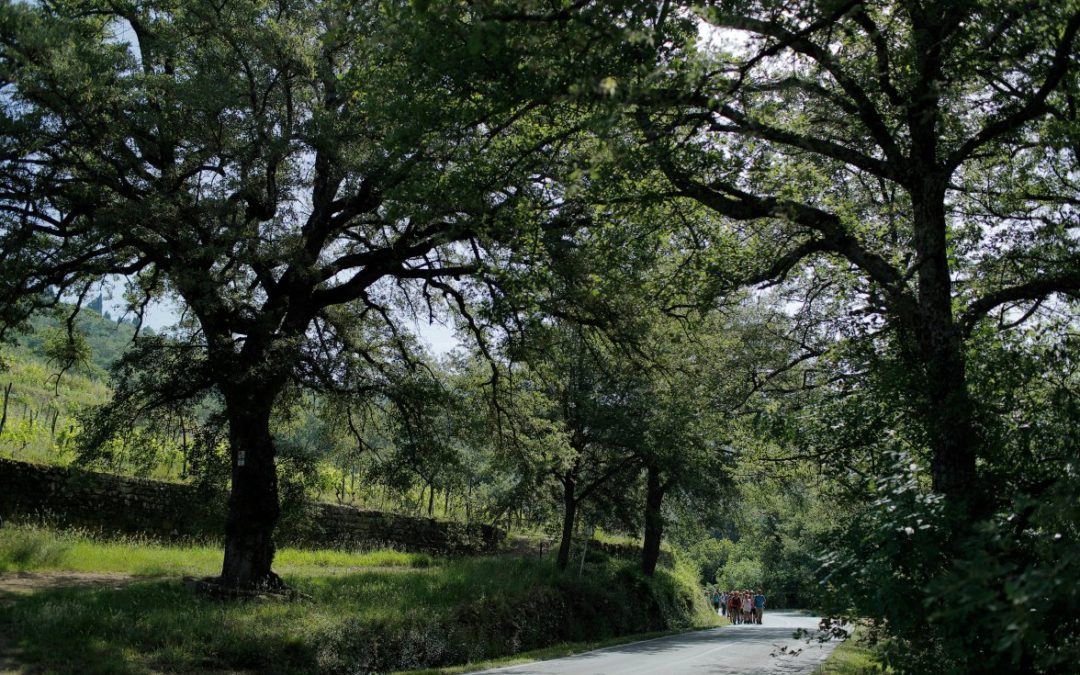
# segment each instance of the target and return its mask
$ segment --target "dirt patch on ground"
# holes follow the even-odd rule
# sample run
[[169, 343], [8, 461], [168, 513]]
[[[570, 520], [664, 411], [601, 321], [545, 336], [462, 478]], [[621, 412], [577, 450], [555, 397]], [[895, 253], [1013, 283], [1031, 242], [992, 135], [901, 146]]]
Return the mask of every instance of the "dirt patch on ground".
[[121, 573], [108, 573], [57, 571], [55, 572], [22, 572], [0, 573], [0, 602], [4, 602], [2, 597], [9, 594], [24, 595], [40, 590], [71, 587], [83, 587], [87, 586], [119, 588], [134, 581], [155, 578]]
[[[20, 572], [0, 573], [0, 607], [14, 604], [19, 597], [24, 597], [40, 590], [75, 587], [119, 588], [133, 581], [148, 578], [120, 573], [59, 572]], [[14, 648], [6, 635], [3, 624], [0, 624], [0, 675], [18, 675], [29, 672], [20, 662], [18, 649]]]

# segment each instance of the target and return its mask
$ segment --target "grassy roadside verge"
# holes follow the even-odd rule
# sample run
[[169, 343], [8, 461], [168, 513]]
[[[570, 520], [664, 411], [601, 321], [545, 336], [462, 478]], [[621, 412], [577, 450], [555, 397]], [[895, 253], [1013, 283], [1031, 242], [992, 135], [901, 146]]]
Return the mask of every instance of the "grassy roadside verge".
[[835, 648], [827, 660], [814, 671], [814, 675], [867, 675], [893, 672], [891, 668], [887, 669], [883, 667], [875, 651], [868, 643], [866, 629], [862, 626], [857, 626], [850, 637]]
[[221, 554], [213, 547], [174, 547], [135, 541], [96, 541], [88, 536], [32, 528], [2, 527], [0, 531], [0, 570], [109, 572], [148, 577], [128, 583], [41, 589], [29, 595], [0, 592], [0, 629], [34, 672], [130, 673], [251, 671], [263, 673], [333, 673], [384, 672], [478, 663], [540, 649], [586, 649], [626, 635], [685, 629], [714, 622], [702, 596], [680, 576], [665, 571], [650, 580], [639, 575], [631, 563], [604, 558], [587, 564], [583, 575], [559, 573], [549, 560], [518, 557], [448, 559], [390, 552], [281, 551], [277, 568], [287, 582], [312, 598], [301, 602], [218, 601], [190, 594], [177, 576], [215, 574]]

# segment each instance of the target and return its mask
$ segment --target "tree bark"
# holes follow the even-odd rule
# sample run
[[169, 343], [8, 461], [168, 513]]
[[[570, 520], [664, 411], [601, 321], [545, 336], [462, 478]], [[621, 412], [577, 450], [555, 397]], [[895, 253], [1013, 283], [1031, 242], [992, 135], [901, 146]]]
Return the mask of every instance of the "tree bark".
[[967, 386], [962, 340], [952, 312], [953, 293], [948, 260], [943, 180], [926, 180], [919, 191], [913, 194], [915, 241], [918, 257], [918, 301], [920, 314], [917, 320], [918, 357], [924, 378], [924, 415], [931, 452], [931, 473], [934, 490], [943, 494], [955, 504], [960, 505], [972, 501], [976, 487], [975, 448], [977, 443], [972, 417], [972, 407]]
[[978, 440], [974, 435], [971, 403], [967, 387], [962, 338], [952, 313], [953, 291], [948, 253], [946, 197], [952, 170], [942, 165], [940, 141], [943, 124], [938, 84], [943, 78], [944, 61], [943, 50], [952, 23], [945, 18], [951, 10], [949, 4], [930, 4], [912, 7], [911, 14], [915, 52], [915, 72], [920, 83], [907, 110], [911, 142], [908, 188], [912, 202], [918, 288], [918, 313], [914, 327], [917, 338], [919, 369], [925, 379], [922, 384], [925, 426], [931, 453], [931, 473], [934, 490], [945, 495], [948, 504], [961, 514], [972, 506], [976, 491], [975, 457]]
[[645, 575], [652, 576], [655, 572], [657, 566], [663, 529], [663, 521], [661, 510], [665, 489], [661, 481], [661, 471], [659, 466], [655, 464], [649, 464], [647, 468], [647, 487], [646, 494], [644, 539], [642, 553], [642, 570]]
[[562, 531], [557, 560], [557, 568], [565, 571], [569, 562], [572, 539], [573, 529], [576, 518], [577, 502], [575, 495], [575, 481], [569, 477], [564, 477], [562, 481], [564, 488], [563, 500], [564, 504], [564, 514]]
[[471, 511], [472, 489], [473, 487], [471, 482], [468, 483], [466, 493], [465, 500], [464, 504], [465, 508], [466, 523], [472, 523], [471, 515]]
[[279, 588], [284, 585], [271, 568], [275, 551], [272, 536], [280, 511], [274, 449], [269, 424], [276, 388], [248, 386], [242, 391], [227, 392], [225, 397], [226, 411], [229, 420], [232, 463], [232, 484], [227, 513], [224, 561], [220, 581], [223, 585], [240, 588]]
[[4, 388], [4, 393], [2, 411], [2, 415], [0, 415], [0, 433], [1, 435], [6, 424], [10, 393], [14, 382], [9, 382]]
[[182, 460], [181, 479], [186, 479], [188, 475], [188, 470], [189, 452], [185, 422], [183, 417], [181, 414], [179, 421], [181, 433], [182, 445]]

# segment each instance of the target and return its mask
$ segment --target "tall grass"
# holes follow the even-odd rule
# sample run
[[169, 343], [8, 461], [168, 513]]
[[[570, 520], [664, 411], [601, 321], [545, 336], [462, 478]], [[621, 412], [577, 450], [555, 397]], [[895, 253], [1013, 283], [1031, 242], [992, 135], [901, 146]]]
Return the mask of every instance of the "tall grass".
[[[164, 544], [135, 536], [102, 538], [86, 531], [59, 531], [39, 526], [9, 523], [0, 526], [0, 571], [56, 571], [124, 573], [134, 575], [181, 575], [206, 576], [219, 572], [222, 560], [221, 546], [200, 544]], [[433, 557], [427, 554], [390, 551], [356, 552], [329, 550], [312, 551], [285, 548], [278, 552], [274, 563], [278, 569], [295, 574], [322, 574], [341, 573], [357, 567], [425, 567], [432, 565]]]
[[38, 528], [6, 526], [0, 529], [0, 571], [18, 571], [34, 569], [53, 568], [69, 558], [72, 544], [69, 537]]

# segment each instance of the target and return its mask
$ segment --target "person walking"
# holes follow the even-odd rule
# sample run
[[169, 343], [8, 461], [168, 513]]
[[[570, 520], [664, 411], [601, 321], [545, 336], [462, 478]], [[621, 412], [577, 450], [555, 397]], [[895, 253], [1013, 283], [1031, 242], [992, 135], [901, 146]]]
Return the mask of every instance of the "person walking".
[[754, 614], [755, 621], [758, 625], [762, 624], [763, 615], [766, 599], [762, 592], [759, 590], [753, 598]]
[[741, 603], [738, 592], [734, 591], [729, 593], [728, 608], [728, 616], [732, 623], [736, 625], [740, 623]]

